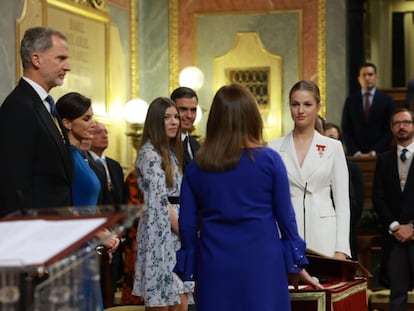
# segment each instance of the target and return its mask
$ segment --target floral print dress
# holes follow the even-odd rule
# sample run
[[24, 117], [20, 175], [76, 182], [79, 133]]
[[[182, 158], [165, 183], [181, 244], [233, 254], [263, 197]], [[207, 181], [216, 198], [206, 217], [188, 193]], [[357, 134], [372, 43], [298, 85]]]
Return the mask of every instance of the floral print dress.
[[[157, 149], [148, 140], [139, 151], [135, 166], [138, 178], [138, 185], [144, 196], [144, 210], [140, 218], [137, 235], [137, 254], [134, 285], [132, 294], [142, 298], [146, 306], [150, 307], [175, 305], [180, 303], [179, 294], [192, 292], [194, 283], [190, 282], [184, 284], [173, 271], [176, 261], [176, 252], [180, 247], [179, 237], [171, 229], [170, 216], [168, 206], [168, 196], [179, 196], [182, 177], [179, 171], [177, 157], [171, 151], [171, 158], [174, 164], [174, 184], [171, 190], [167, 188], [164, 170], [161, 167], [161, 156]], [[179, 204], [173, 204], [174, 209], [179, 213]]]

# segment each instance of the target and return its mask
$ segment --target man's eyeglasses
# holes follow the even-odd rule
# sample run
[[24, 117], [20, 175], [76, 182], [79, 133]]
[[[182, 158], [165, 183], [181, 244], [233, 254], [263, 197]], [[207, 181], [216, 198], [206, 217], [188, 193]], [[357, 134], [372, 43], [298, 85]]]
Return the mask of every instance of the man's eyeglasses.
[[400, 127], [402, 125], [405, 127], [410, 125], [413, 124], [413, 121], [409, 120], [405, 120], [401, 121], [396, 121], [392, 122], [392, 126], [395, 127]]

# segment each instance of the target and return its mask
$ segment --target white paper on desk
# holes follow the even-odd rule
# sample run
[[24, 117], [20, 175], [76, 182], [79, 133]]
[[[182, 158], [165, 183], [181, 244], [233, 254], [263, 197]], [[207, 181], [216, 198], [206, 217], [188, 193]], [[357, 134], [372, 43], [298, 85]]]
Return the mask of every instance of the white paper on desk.
[[106, 222], [106, 218], [92, 218], [90, 219], [62, 220], [28, 220], [8, 221], [0, 222], [0, 267], [19, 267], [29, 265], [40, 265], [86, 236], [101, 225]]

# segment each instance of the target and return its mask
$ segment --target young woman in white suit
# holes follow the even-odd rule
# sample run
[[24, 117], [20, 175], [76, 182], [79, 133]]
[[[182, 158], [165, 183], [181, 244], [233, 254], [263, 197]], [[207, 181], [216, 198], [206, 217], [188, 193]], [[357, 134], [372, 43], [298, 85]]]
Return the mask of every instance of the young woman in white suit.
[[269, 143], [269, 147], [279, 152], [287, 168], [292, 201], [295, 211], [299, 233], [306, 241], [307, 247], [325, 255], [339, 259], [345, 259], [350, 256], [349, 236], [350, 224], [349, 190], [348, 171], [344, 151], [340, 142], [320, 134], [314, 129], [316, 119], [321, 105], [319, 87], [311, 81], [303, 80], [296, 83], [292, 88], [289, 94], [291, 115], [294, 122], [294, 129], [287, 135]]

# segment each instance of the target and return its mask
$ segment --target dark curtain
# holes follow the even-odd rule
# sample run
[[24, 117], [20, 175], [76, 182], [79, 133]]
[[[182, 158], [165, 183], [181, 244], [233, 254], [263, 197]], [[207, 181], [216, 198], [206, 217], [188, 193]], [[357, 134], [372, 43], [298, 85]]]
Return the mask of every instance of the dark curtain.
[[405, 46], [404, 37], [404, 13], [393, 13], [392, 20], [392, 87], [406, 87], [405, 70], [405, 51], [404, 44]]

